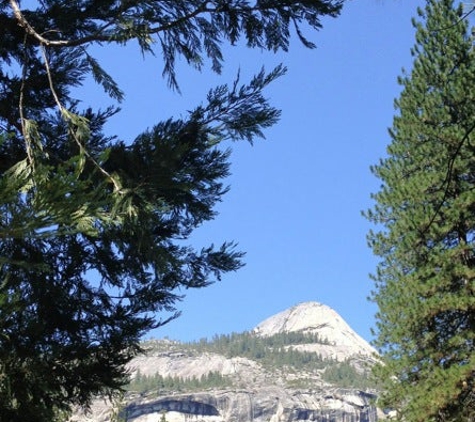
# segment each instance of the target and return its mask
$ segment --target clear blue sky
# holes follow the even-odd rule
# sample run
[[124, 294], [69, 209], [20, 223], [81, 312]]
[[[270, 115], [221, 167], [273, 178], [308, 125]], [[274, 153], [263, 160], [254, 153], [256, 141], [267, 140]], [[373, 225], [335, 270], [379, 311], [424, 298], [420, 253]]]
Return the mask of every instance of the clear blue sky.
[[[178, 74], [182, 95], [169, 92], [161, 77], [162, 65], [159, 57], [143, 59], [129, 49], [126, 54], [106, 48], [97, 53], [103, 64], [119, 82], [127, 95], [120, 114], [108, 127], [126, 141], [161, 119], [182, 115], [202, 100], [210, 87], [233, 80], [239, 66], [243, 81], [260, 70], [263, 64], [269, 69], [282, 61], [288, 68], [288, 73], [265, 92], [275, 106], [282, 109], [282, 120], [266, 133], [267, 140], [257, 140], [254, 146], [245, 143], [233, 144], [231, 190], [220, 205], [218, 218], [200, 228], [193, 237], [193, 243], [199, 246], [231, 240], [237, 241], [241, 250], [246, 251], [246, 266], [236, 273], [226, 275], [221, 282], [201, 290], [181, 292], [187, 295], [177, 308], [183, 312], [181, 317], [153, 333], [155, 337], [167, 337], [187, 341], [222, 333], [238, 332], [250, 329], [269, 316], [303, 301], [319, 301], [335, 309], [360, 335], [369, 340], [376, 307], [366, 300], [373, 286], [368, 274], [373, 272], [377, 263], [365, 240], [370, 226], [360, 213], [371, 206], [370, 194], [378, 189], [379, 184], [368, 168], [382, 157], [390, 140], [387, 131], [394, 113], [393, 102], [400, 90], [396, 80], [402, 68], [411, 68], [410, 49], [414, 43], [414, 31], [410, 21], [424, 0], [353, 0], [347, 2], [340, 17], [326, 20], [320, 33], [306, 33], [319, 47], [315, 50], [306, 50], [293, 37], [289, 53], [276, 54], [227, 47], [225, 71], [219, 76], [206, 69], [201, 74], [180, 65]], [[108, 101], [91, 97], [86, 102]]]

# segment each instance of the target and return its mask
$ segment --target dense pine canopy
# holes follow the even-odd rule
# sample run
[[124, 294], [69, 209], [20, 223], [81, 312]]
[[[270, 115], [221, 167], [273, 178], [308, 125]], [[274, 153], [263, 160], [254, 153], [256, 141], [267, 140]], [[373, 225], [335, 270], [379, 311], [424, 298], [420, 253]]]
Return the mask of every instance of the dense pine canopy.
[[181, 119], [169, 118], [129, 140], [105, 132], [104, 125], [118, 109], [97, 110], [92, 103], [83, 106], [73, 94], [89, 76], [116, 102], [125, 99], [121, 88], [102, 68], [100, 57], [92, 57], [90, 46], [137, 42], [145, 55], [151, 52], [163, 58], [163, 74], [172, 89], [180, 88], [173, 68], [178, 57], [199, 70], [209, 65], [217, 73], [223, 64], [222, 43], [245, 43], [251, 48], [287, 50], [292, 32], [308, 47], [314, 46], [304, 35], [305, 31], [320, 29], [322, 16], [338, 16], [343, 0], [179, 1], [117, 0], [42, 0], [36, 1], [0, 0], [0, 421], [52, 421], [74, 404], [86, 405], [96, 393], [113, 393], [127, 381], [124, 366], [137, 351], [142, 334], [168, 321], [160, 319], [160, 310], [173, 317], [182, 289], [203, 287], [243, 264], [232, 242], [197, 250], [186, 242], [194, 229], [215, 216], [214, 207], [227, 190], [224, 180], [229, 171], [229, 152], [220, 145], [227, 140], [254, 140], [278, 120], [279, 111], [270, 106], [261, 90], [284, 73], [284, 67], [258, 73], [251, 81], [212, 88], [204, 101]]
[[419, 10], [419, 20], [414, 20], [417, 40], [412, 52], [414, 58], [413, 69], [399, 78], [403, 91], [395, 104], [397, 112], [390, 134], [392, 141], [388, 149], [388, 156], [372, 169], [382, 183], [380, 191], [373, 196], [377, 205], [366, 215], [378, 225], [379, 231], [369, 234], [369, 241], [374, 251], [381, 259], [375, 275], [376, 288], [372, 296], [379, 308], [377, 316], [377, 345], [383, 354], [383, 362], [377, 374], [386, 389], [381, 399], [381, 406], [396, 410], [400, 419], [409, 422], [451, 421], [456, 422], [473, 421], [475, 417], [475, 255], [475, 63], [474, 40], [461, 6], [452, 0], [428, 0], [425, 10]]

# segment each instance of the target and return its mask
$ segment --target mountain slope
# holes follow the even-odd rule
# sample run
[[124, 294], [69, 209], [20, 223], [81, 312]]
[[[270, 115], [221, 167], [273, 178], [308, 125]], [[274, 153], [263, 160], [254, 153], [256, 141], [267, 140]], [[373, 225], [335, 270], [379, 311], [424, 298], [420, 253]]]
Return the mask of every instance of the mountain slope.
[[[122, 413], [128, 422], [157, 422], [164, 414], [168, 422], [184, 422], [192, 418], [197, 422], [299, 422], [303, 421], [330, 422], [374, 422], [378, 420], [378, 412], [370, 403], [375, 396], [365, 375], [375, 358], [373, 349], [331, 308], [316, 302], [309, 302], [300, 304], [267, 319], [250, 332], [216, 336], [210, 340], [187, 344], [168, 340], [155, 340], [144, 343], [145, 353], [132, 361], [130, 367], [132, 380]], [[73, 421], [105, 422], [109, 420], [110, 405], [97, 400], [90, 415], [76, 414]]]
[[305, 302], [272, 316], [259, 324], [253, 331], [260, 336], [269, 336], [284, 332], [293, 332], [300, 331], [305, 333], [317, 335], [321, 339], [326, 341], [329, 347], [309, 345], [299, 347], [300, 350], [313, 351], [323, 353], [328, 358], [332, 358], [343, 361], [356, 355], [372, 357], [376, 354], [375, 350], [362, 338], [355, 332], [351, 328], [336, 311], [326, 305], [316, 302]]

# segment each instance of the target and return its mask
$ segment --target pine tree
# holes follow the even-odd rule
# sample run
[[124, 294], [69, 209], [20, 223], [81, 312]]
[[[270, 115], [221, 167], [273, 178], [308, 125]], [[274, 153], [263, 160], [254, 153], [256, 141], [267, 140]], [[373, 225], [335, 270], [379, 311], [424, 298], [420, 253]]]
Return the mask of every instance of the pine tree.
[[[229, 172], [229, 153], [223, 145], [223, 141], [253, 141], [279, 119], [279, 113], [265, 98], [262, 90], [285, 72], [283, 67], [260, 72], [246, 84], [239, 81], [211, 89], [205, 100], [182, 117], [160, 121], [131, 140], [122, 140], [120, 134], [106, 133], [105, 124], [118, 111], [116, 104], [124, 99], [123, 92], [92, 52], [94, 46], [137, 44], [145, 56], [150, 52], [163, 59], [163, 74], [172, 89], [179, 89], [174, 66], [178, 58], [201, 71], [209, 63], [212, 70], [219, 73], [223, 62], [222, 44], [246, 43], [250, 48], [287, 51], [292, 30], [307, 47], [314, 46], [303, 36], [303, 27], [320, 30], [322, 16], [338, 16], [343, 0], [288, 1], [204, 0], [163, 1], [137, 0], [42, 0], [36, 1], [0, 0], [0, 421], [52, 422], [76, 404], [87, 405], [95, 394], [113, 394], [128, 382], [125, 366], [140, 349], [140, 337], [177, 316], [175, 304], [184, 289], [204, 287], [242, 266], [242, 253], [236, 250], [233, 242], [198, 249], [187, 243], [193, 230], [216, 216], [215, 206], [227, 191], [225, 179]], [[111, 97], [112, 108], [100, 110], [73, 95], [86, 79], [93, 80]]]
[[467, 20], [463, 18], [463, 9], [451, 0], [429, 0], [424, 10], [418, 10], [420, 21], [414, 20], [416, 31], [416, 44], [412, 51], [414, 59], [412, 72], [403, 74], [399, 81], [403, 90], [395, 104], [397, 111], [390, 134], [391, 140], [387, 156], [372, 170], [382, 183], [380, 190], [374, 196], [376, 204], [367, 217], [382, 228], [369, 234], [370, 246], [381, 259], [374, 277], [377, 286], [371, 297], [378, 306], [375, 344], [383, 354], [383, 363], [377, 367], [376, 374], [384, 388], [380, 405], [396, 410], [400, 420], [411, 422], [473, 421], [475, 417], [475, 91], [475, 54]]

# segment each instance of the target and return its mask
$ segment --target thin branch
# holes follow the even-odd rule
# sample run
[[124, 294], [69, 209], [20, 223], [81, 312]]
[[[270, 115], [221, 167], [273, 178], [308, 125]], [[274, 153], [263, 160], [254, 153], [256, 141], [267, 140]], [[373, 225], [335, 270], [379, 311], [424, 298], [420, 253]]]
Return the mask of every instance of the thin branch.
[[[91, 42], [114, 41], [114, 38], [109, 35], [102, 35], [103, 31], [112, 25], [114, 22], [108, 22], [95, 32], [82, 38], [67, 40], [49, 40], [35, 30], [29, 23], [22, 13], [16, 0], [9, 0], [15, 17], [18, 21], [19, 25], [25, 29], [27, 33], [37, 39], [40, 44], [49, 47], [76, 47]], [[222, 13], [226, 11], [220, 7], [209, 8], [206, 0], [193, 11], [169, 23], [154, 28], [150, 28], [147, 34], [155, 34], [169, 30], [203, 13]], [[258, 11], [263, 11], [275, 9], [275, 5], [271, 4], [263, 6], [242, 7], [233, 10], [242, 13], [246, 13]]]
[[[223, 13], [228, 11], [220, 7], [216, 7], [212, 8], [207, 6], [209, 2], [205, 2], [194, 11], [176, 20], [161, 26], [151, 28], [148, 34], [154, 34], [166, 31], [178, 25], [203, 13]], [[247, 7], [242, 7], [233, 9], [233, 11], [241, 13], [246, 13], [260, 11], [264, 11], [276, 9], [276, 5], [270, 4], [265, 6], [259, 5]]]
[[173, 28], [188, 20], [189, 20], [203, 13], [214, 13], [220, 10], [217, 8], [211, 8], [207, 7], [208, 2], [206, 1], [201, 4], [196, 10], [173, 21], [164, 25], [154, 28], [150, 28], [149, 34], [154, 34], [168, 30]]
[[31, 35], [38, 39], [42, 44], [47, 44], [48, 40], [44, 38], [34, 30], [34, 29], [29, 23], [23, 15], [16, 0], [10, 0], [10, 4], [13, 11], [14, 15], [18, 21], [19, 25], [25, 28], [26, 32]]
[[112, 25], [112, 22], [105, 23], [102, 27], [92, 34], [85, 37], [74, 40], [49, 40], [37, 32], [29, 23], [22, 13], [16, 0], [10, 0], [11, 7], [19, 25], [25, 29], [26, 33], [37, 39], [41, 45], [52, 47], [72, 47], [82, 45], [94, 41], [109, 41], [112, 39], [108, 36], [101, 36], [101, 33], [110, 26]]
[[24, 93], [27, 73], [27, 69], [28, 57], [26, 49], [26, 40], [27, 36], [25, 33], [24, 40], [24, 58], [22, 70], [22, 76], [20, 88], [19, 101], [19, 113], [20, 117], [21, 131], [25, 141], [25, 145], [28, 159], [31, 165], [34, 166], [34, 160], [33, 153], [31, 145], [31, 138], [29, 133], [26, 127], [26, 122], [24, 114]]
[[50, 67], [46, 52], [46, 47], [42, 44], [41, 49], [41, 50], [44, 62], [48, 80], [50, 90], [59, 109], [62, 113], [65, 110], [56, 92], [53, 81]]
[[[28, 34], [37, 39], [41, 45], [52, 47], [73, 47], [82, 45], [94, 41], [112, 41], [111, 36], [101, 36], [101, 33], [108, 27], [112, 25], [111, 21], [101, 27], [99, 30], [92, 34], [85, 37], [73, 40], [50, 40], [44, 37], [35, 30], [29, 23], [22, 13], [16, 0], [10, 0], [10, 4], [14, 14], [20, 26], [24, 28]], [[203, 2], [202, 5], [193, 12], [178, 19], [166, 25], [153, 29], [148, 33], [155, 33], [164, 31], [178, 25], [187, 20], [191, 19], [204, 12], [213, 12], [217, 9], [210, 9], [206, 8], [207, 2]]]
[[472, 9], [465, 13], [461, 15], [461, 17], [453, 24], [449, 26], [442, 28], [437, 29], [431, 32], [438, 32], [448, 30], [453, 28], [457, 26], [471, 14], [475, 12], [475, 6], [473, 6]]
[[[101, 166], [90, 154], [73, 131], [71, 134], [78, 146], [80, 150], [93, 164], [102, 174], [112, 182], [116, 191], [119, 192], [121, 191], [121, 187], [114, 177]], [[57, 93], [55, 89], [50, 67], [48, 59], [46, 52], [46, 47], [42, 44], [41, 48], [50, 89], [59, 110], [64, 119], [66, 108], [62, 104]]]

